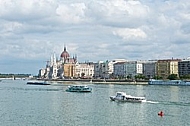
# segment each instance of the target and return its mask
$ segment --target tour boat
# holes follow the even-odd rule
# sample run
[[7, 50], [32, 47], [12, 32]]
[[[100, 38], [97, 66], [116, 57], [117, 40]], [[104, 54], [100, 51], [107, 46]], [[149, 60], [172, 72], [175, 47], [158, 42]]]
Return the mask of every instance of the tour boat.
[[128, 95], [124, 92], [118, 92], [117, 91], [116, 96], [110, 96], [110, 99], [113, 101], [119, 101], [132, 102], [145, 102], [146, 101], [145, 97], [139, 97]]
[[87, 86], [88, 85], [71, 85], [73, 86], [68, 86], [68, 89], [67, 87], [66, 91], [71, 92], [91, 92], [92, 90], [92, 88]]
[[190, 87], [190, 82], [188, 82], [181, 80], [160, 80], [150, 79], [148, 82], [149, 85], [174, 85], [179, 86], [182, 85], [180, 86], [189, 85]]

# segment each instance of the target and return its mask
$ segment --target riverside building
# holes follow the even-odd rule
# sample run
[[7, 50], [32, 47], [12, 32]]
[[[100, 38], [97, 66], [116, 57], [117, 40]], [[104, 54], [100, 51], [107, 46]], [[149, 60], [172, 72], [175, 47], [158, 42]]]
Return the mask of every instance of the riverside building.
[[69, 77], [74, 75], [74, 68], [75, 70], [74, 64], [78, 63], [77, 62], [77, 58], [76, 56], [70, 57], [69, 53], [67, 51], [65, 46], [64, 49], [60, 56], [60, 59], [58, 60], [55, 55], [55, 53], [50, 57], [50, 61], [47, 62], [46, 68], [42, 69], [39, 70], [39, 76], [40, 78], [49, 79], [55, 79]]
[[57, 59], [55, 53], [50, 57], [50, 61], [47, 62], [46, 68], [43, 68], [39, 70], [39, 77], [45, 79], [62, 79], [79, 78], [92, 78], [94, 75], [94, 63], [90, 62], [84, 63], [78, 63], [77, 60], [77, 56], [70, 57], [69, 53], [67, 51], [65, 46], [64, 49], [60, 56], [60, 59]]
[[133, 78], [137, 75], [139, 74], [143, 74], [143, 61], [127, 61], [125, 62], [119, 62], [115, 64], [114, 65], [114, 76], [117, 78]]
[[158, 60], [156, 64], [156, 74], [157, 76], [162, 78], [163, 79], [167, 79], [168, 76], [172, 74], [177, 74], [175, 75], [179, 76], [178, 71], [178, 62], [182, 60], [178, 59], [166, 59], [164, 60]]
[[89, 62], [85, 63], [79, 63], [75, 64], [75, 76], [73, 77], [78, 78], [92, 78], [94, 75], [94, 63], [92, 62]]
[[46, 67], [39, 70], [39, 77], [45, 79], [54, 79], [75, 78], [100, 78], [104, 79], [115, 78], [129, 78], [133, 79], [138, 75], [143, 75], [147, 78], [153, 78], [158, 77], [163, 79], [167, 79], [169, 75], [174, 74], [176, 74], [178, 77], [190, 74], [190, 58], [185, 60], [177, 59], [167, 59], [151, 61], [128, 61], [124, 59], [117, 59], [110, 61], [99, 61], [96, 63], [91, 62], [79, 63], [77, 61], [77, 56], [70, 57], [70, 55], [67, 51], [65, 46], [64, 48], [61, 54], [60, 53], [60, 58], [56, 58], [55, 52], [50, 58], [50, 61], [47, 62]]
[[178, 62], [178, 68], [179, 76], [181, 77], [186, 75], [190, 75], [190, 58], [188, 58], [184, 60]]
[[149, 78], [154, 78], [156, 75], [156, 62], [158, 61], [147, 61], [143, 63], [143, 74], [146, 78], [151, 79]]
[[123, 59], [115, 59], [111, 61], [106, 60], [108, 61], [99, 61], [96, 63], [94, 63], [94, 78], [104, 78], [109, 79], [107, 78], [112, 78], [116, 77], [114, 75], [114, 64], [116, 64], [120, 62], [124, 62], [127, 60]]

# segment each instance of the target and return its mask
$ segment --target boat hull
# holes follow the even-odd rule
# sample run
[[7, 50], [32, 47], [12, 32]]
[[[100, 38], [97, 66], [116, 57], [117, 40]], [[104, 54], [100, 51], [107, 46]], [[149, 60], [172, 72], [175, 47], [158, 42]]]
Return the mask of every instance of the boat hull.
[[51, 85], [45, 82], [32, 81], [31, 82], [27, 82], [27, 84], [32, 85]]
[[118, 92], [117, 91], [116, 96], [110, 96], [110, 99], [113, 101], [130, 102], [135, 102], [139, 103], [144, 102], [146, 101], [145, 97], [139, 97], [128, 95], [124, 92]]
[[92, 92], [90, 91], [75, 91], [65, 90], [68, 92]]
[[91, 92], [93, 90], [68, 90], [70, 89], [66, 90], [68, 92]]
[[146, 102], [146, 100], [137, 100], [123, 99], [116, 98], [112, 96], [109, 98], [113, 101], [126, 102], [130, 102], [137, 103]]
[[150, 80], [149, 80], [148, 84], [151, 85], [166, 85], [179, 86], [190, 86], [190, 82], [188, 82], [180, 80], [158, 80], [152, 79]]
[[91, 92], [92, 90], [93, 89], [85, 85], [75, 85], [73, 86], [69, 86], [68, 89], [65, 90], [68, 92]]

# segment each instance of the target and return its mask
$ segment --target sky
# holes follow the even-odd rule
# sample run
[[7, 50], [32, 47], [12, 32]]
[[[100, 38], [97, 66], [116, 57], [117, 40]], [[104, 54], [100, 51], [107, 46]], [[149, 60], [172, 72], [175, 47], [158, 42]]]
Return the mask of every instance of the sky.
[[46, 61], [50, 60], [51, 55], [55, 52], [57, 59], [59, 59], [65, 45], [70, 56], [77, 55], [79, 62], [89, 61], [94, 62], [117, 59], [136, 60], [148, 60], [163, 59], [178, 58], [182, 59], [190, 56], [190, 2], [187, 0], [0, 0], [0, 73], [27, 73], [37, 75], [39, 70], [46, 67]]

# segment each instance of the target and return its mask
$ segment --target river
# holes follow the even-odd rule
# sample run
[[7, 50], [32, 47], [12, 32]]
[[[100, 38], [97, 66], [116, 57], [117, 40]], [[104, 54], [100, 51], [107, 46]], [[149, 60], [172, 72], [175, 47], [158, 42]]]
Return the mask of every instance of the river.
[[[190, 86], [171, 86], [149, 85], [107, 84], [97, 84], [89, 83], [89, 86], [93, 88], [92, 93], [84, 93], [66, 92], [67, 86], [73, 84], [73, 82], [65, 83], [67, 82], [48, 85], [27, 85], [25, 80], [2, 80], [0, 83], [0, 125], [3, 126], [189, 126], [190, 124], [189, 117], [190, 119]], [[118, 91], [123, 91], [130, 95], [139, 96], [145, 96], [148, 102], [141, 103], [117, 102], [109, 100], [109, 96], [114, 95]], [[158, 111], [163, 111], [165, 116], [158, 116]]]

